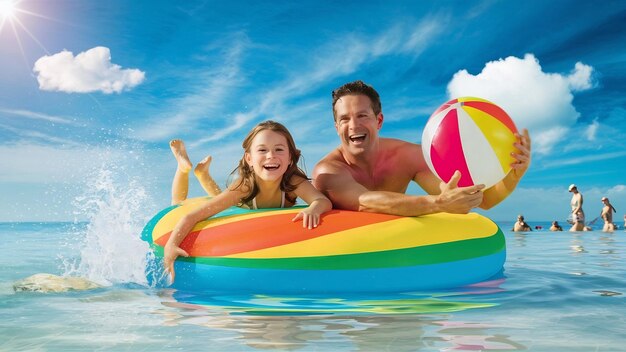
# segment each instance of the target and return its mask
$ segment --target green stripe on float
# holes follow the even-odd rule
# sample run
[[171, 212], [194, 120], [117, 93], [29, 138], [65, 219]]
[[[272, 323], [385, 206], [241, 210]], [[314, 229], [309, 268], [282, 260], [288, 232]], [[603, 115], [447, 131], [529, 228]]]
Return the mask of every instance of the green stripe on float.
[[[495, 234], [485, 238], [471, 239], [433, 245], [385, 251], [344, 255], [286, 258], [240, 258], [202, 257], [190, 258], [180, 257], [176, 260], [192, 262], [199, 264], [215, 266], [237, 267], [257, 269], [332, 270], [378, 268], [401, 267], [442, 263], [475, 258], [500, 252], [505, 249], [505, 238], [500, 228]], [[163, 253], [162, 247], [157, 247], [155, 253], [161, 257]]]

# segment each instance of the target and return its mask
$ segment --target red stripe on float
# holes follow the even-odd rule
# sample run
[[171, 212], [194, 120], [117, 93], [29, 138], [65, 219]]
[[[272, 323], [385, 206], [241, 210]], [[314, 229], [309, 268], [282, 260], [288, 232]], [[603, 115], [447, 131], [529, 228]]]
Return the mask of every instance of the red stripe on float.
[[[451, 109], [441, 122], [436, 132], [431, 145], [431, 158], [434, 168], [441, 179], [448, 182], [456, 170], [461, 171], [461, 178], [458, 185], [462, 187], [472, 185], [473, 183], [462, 148], [459, 129], [457, 109]], [[446, 131], [444, 136], [441, 131]]]
[[[306, 240], [361, 226], [398, 219], [398, 216], [381, 214], [333, 210], [323, 215], [320, 226], [311, 230], [302, 227], [302, 221], [292, 222], [291, 220], [297, 213], [271, 215], [271, 211], [265, 216], [233, 222], [190, 233], [180, 245], [191, 256], [201, 257], [224, 256], [267, 248]], [[165, 245], [171, 234], [171, 232], [157, 239], [155, 243], [161, 246]]]

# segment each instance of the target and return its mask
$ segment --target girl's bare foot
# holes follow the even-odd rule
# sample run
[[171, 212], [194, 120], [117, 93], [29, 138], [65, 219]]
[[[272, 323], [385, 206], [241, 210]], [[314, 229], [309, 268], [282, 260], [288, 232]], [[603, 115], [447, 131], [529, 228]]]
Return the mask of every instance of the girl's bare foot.
[[184, 173], [188, 173], [191, 169], [192, 165], [187, 154], [185, 146], [183, 141], [179, 139], [175, 139], [170, 141], [170, 148], [178, 163], [178, 170]]
[[221, 189], [210, 175], [209, 171], [209, 167], [212, 160], [212, 156], [207, 156], [202, 160], [198, 163], [194, 170], [194, 174], [199, 181], [202, 187], [207, 193], [210, 196], [216, 196], [221, 193]]
[[212, 157], [209, 155], [199, 162], [198, 163], [195, 168], [194, 171], [195, 176], [197, 177], [203, 174], [209, 174], [209, 167], [212, 160]]

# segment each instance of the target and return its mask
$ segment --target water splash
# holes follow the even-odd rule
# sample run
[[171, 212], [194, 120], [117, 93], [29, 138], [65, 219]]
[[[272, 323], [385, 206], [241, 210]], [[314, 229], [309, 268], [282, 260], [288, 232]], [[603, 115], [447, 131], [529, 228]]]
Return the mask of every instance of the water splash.
[[112, 167], [110, 163], [93, 171], [93, 176], [86, 182], [85, 193], [75, 199], [74, 204], [78, 216], [87, 218], [87, 225], [79, 230], [84, 236], [80, 245], [80, 256], [76, 259], [63, 259], [65, 275], [83, 277], [102, 285], [122, 284], [131, 283], [147, 286], [146, 269], [151, 256], [149, 245], [140, 238], [141, 231], [149, 216], [150, 208], [147, 194], [138, 177], [134, 178], [124, 174], [123, 168]]

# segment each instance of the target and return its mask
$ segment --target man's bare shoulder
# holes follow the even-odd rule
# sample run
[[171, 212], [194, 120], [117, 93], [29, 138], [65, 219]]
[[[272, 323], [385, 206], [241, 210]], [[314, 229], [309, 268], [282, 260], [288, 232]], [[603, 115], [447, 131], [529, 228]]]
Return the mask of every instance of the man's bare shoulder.
[[414, 143], [408, 142], [403, 140], [391, 138], [380, 138], [381, 146], [385, 149], [394, 149], [395, 151], [408, 152], [421, 152], [421, 145]]
[[397, 139], [385, 138], [381, 140], [381, 152], [385, 159], [392, 160], [401, 171], [402, 169], [411, 170], [416, 173], [423, 169], [426, 166], [424, 157], [422, 151], [421, 145]]
[[335, 173], [339, 171], [346, 170], [348, 165], [342, 155], [338, 148], [328, 154], [318, 162], [314, 168], [313, 172], [313, 176], [322, 173], [334, 172]]

